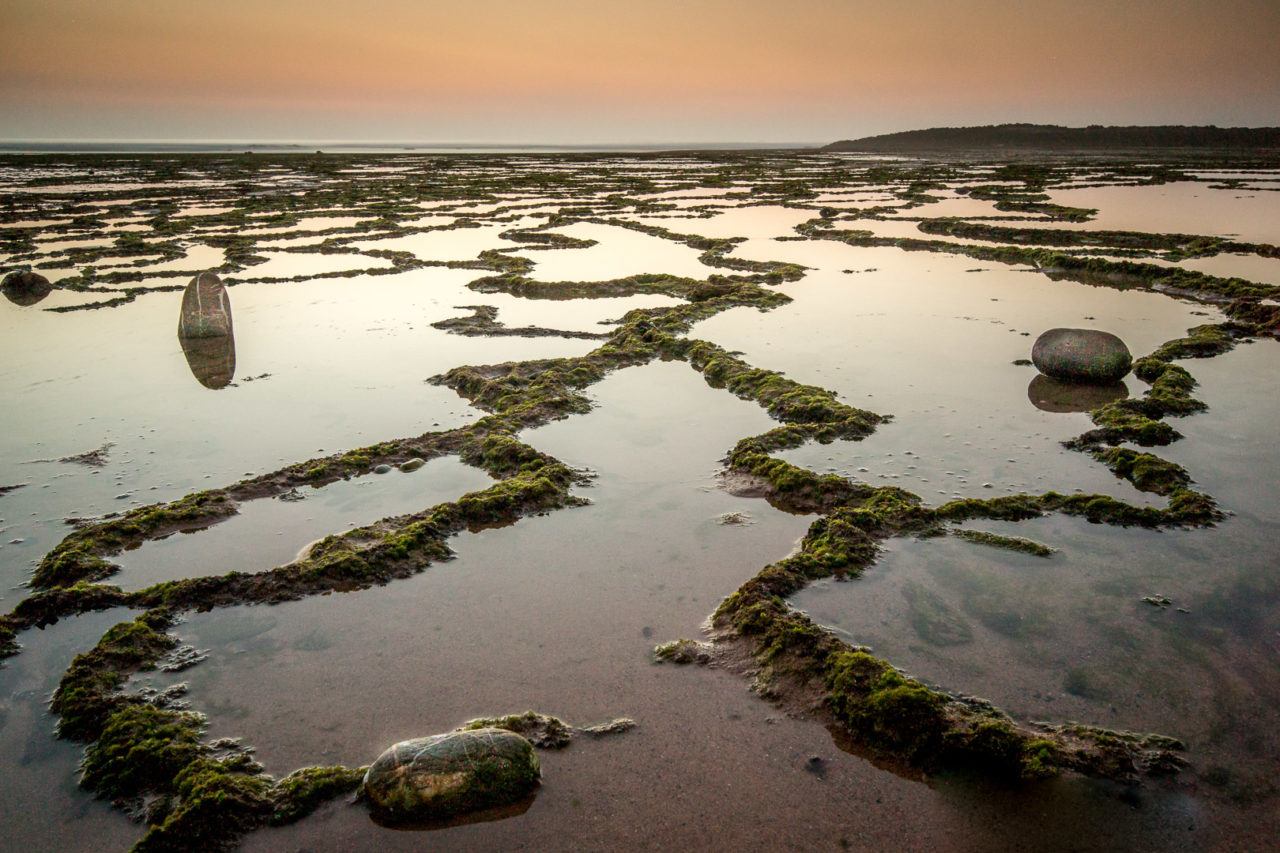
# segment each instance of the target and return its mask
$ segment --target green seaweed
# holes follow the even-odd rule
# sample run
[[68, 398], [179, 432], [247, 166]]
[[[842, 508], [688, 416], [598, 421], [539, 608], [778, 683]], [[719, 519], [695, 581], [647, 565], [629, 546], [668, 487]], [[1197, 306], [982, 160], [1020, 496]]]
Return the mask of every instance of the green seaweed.
[[51, 710], [60, 716], [58, 730], [60, 736], [74, 740], [89, 741], [96, 740], [110, 715], [122, 706], [133, 703], [136, 699], [118, 695], [116, 690], [128, 675], [138, 670], [151, 668], [166, 654], [177, 645], [177, 640], [162, 631], [170, 624], [171, 616], [162, 610], [141, 614], [131, 622], [119, 623], [107, 631], [93, 649], [76, 656], [59, 683], [50, 703]]
[[320, 805], [332, 799], [356, 791], [368, 767], [350, 768], [339, 766], [321, 766], [304, 768], [293, 772], [276, 783], [271, 794], [273, 808], [269, 821], [270, 825], [277, 826], [294, 822], [308, 815]]
[[1041, 557], [1049, 557], [1055, 552], [1052, 548], [1024, 538], [1004, 536], [983, 531], [963, 529], [954, 531], [953, 535], [958, 536], [972, 542]]
[[570, 745], [572, 738], [572, 733], [569, 727], [558, 718], [530, 710], [523, 713], [496, 717], [485, 717], [471, 720], [459, 727], [458, 732], [488, 728], [497, 728], [516, 733], [526, 738], [536, 747], [546, 749], [562, 749]]
[[656, 661], [673, 663], [682, 665], [693, 663], [708, 663], [711, 657], [703, 644], [687, 638], [680, 638], [674, 641], [656, 646], [653, 650], [653, 654]]
[[108, 717], [97, 740], [86, 750], [81, 785], [109, 799], [123, 801], [149, 793], [163, 793], [171, 790], [178, 774], [210, 750], [201, 740], [204, 729], [204, 718], [197, 713], [159, 709], [145, 704], [133, 704], [120, 708]]
[[1125, 447], [1115, 447], [1105, 450], [1095, 451], [1094, 455], [1118, 476], [1128, 480], [1138, 489], [1164, 495], [1183, 490], [1190, 482], [1190, 475], [1180, 466], [1148, 453], [1142, 453]]

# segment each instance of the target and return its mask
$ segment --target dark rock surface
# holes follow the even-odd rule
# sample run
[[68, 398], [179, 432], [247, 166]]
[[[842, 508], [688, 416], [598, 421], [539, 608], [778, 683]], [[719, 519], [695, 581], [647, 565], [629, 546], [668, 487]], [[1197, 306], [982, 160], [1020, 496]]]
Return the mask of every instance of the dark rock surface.
[[1032, 360], [1039, 371], [1049, 377], [1066, 382], [1103, 384], [1116, 382], [1129, 372], [1132, 364], [1132, 355], [1122, 340], [1113, 334], [1099, 330], [1056, 328], [1045, 332], [1038, 337], [1032, 349]]
[[540, 768], [531, 743], [520, 735], [502, 729], [482, 728], [404, 741], [389, 748], [370, 766], [363, 783], [363, 795], [380, 818], [392, 821], [415, 821], [449, 818], [465, 812], [512, 802], [530, 793], [539, 784]]
[[53, 286], [44, 276], [34, 272], [18, 270], [8, 273], [0, 283], [0, 292], [13, 303], [24, 307], [36, 304], [45, 298], [52, 291]]
[[193, 278], [186, 288], [183, 298], [178, 333], [182, 338], [204, 338], [228, 336], [232, 334], [232, 320], [229, 299], [224, 284], [214, 272], [203, 272]]

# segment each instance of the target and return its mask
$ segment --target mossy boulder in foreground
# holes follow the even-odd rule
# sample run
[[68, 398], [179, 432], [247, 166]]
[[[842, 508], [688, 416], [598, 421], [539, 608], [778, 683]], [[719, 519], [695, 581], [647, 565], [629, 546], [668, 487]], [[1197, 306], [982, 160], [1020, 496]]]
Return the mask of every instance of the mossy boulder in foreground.
[[1115, 382], [1129, 372], [1133, 360], [1130, 351], [1121, 339], [1110, 333], [1097, 330], [1056, 328], [1045, 332], [1037, 338], [1032, 351], [1032, 361], [1040, 372], [1052, 378], [1068, 382], [1101, 383]]
[[513, 802], [528, 794], [539, 782], [540, 768], [531, 743], [519, 734], [495, 728], [483, 728], [403, 741], [386, 750], [369, 768], [363, 781], [363, 795], [382, 819], [398, 822], [445, 818], [476, 809]]

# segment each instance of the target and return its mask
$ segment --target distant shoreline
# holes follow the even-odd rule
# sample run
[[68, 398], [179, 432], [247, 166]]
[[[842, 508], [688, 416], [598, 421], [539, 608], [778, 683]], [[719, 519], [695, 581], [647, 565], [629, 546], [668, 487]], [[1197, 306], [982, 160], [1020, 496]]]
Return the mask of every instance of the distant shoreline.
[[1004, 124], [1000, 125], [959, 127], [936, 127], [834, 142], [818, 149], [827, 153], [860, 153], [913, 154], [941, 152], [1095, 152], [1122, 153], [1140, 151], [1207, 151], [1280, 152], [1280, 127], [1232, 127], [1167, 125], [1161, 126], [1109, 126], [1069, 127], [1034, 124]]

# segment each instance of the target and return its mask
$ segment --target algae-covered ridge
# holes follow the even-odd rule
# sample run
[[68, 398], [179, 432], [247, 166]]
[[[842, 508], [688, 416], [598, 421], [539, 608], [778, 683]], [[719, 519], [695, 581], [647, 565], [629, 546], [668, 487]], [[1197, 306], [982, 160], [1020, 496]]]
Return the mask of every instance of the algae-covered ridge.
[[[450, 388], [487, 414], [467, 427], [401, 438], [297, 463], [233, 484], [81, 525], [42, 559], [30, 582], [32, 593], [0, 620], [0, 652], [15, 654], [19, 632], [85, 611], [132, 607], [144, 613], [114, 627], [68, 668], [51, 703], [62, 736], [87, 743], [82, 785], [102, 796], [140, 808], [151, 828], [138, 849], [220, 846], [257, 827], [299, 818], [325, 799], [354, 789], [361, 770], [316, 767], [273, 781], [244, 753], [204, 743], [200, 715], [123, 691], [130, 674], [156, 666], [179, 642], [168, 630], [183, 611], [356, 590], [412, 575], [451, 555], [451, 535], [583, 503], [574, 490], [587, 476], [519, 440], [521, 431], [592, 408], [582, 390], [616, 370], [664, 359], [684, 361], [712, 386], [759, 403], [780, 425], [728, 448], [725, 472], [752, 481], [779, 508], [818, 515], [797, 552], [764, 568], [717, 607], [710, 644], [679, 641], [658, 653], [663, 660], [707, 662], [731, 647], [750, 652], [757, 689], [780, 700], [798, 682], [822, 693], [824, 713], [866, 749], [927, 770], [960, 764], [1005, 777], [1032, 779], [1068, 770], [1113, 779], [1174, 772], [1181, 766], [1176, 739], [1073, 726], [1019, 723], [991, 706], [922, 684], [819, 626], [786, 604], [787, 597], [817, 578], [857, 575], [873, 562], [888, 537], [954, 532], [977, 543], [1047, 556], [1045, 545], [959, 527], [973, 518], [1015, 522], [1057, 512], [1118, 526], [1203, 526], [1223, 517], [1213, 498], [1192, 488], [1191, 473], [1147, 450], [1180, 439], [1169, 420], [1202, 411], [1191, 372], [1174, 361], [1217, 355], [1244, 338], [1280, 329], [1279, 287], [1085, 253], [1162, 252], [1171, 257], [1247, 251], [1274, 257], [1276, 247], [1172, 235], [1096, 232], [1070, 240], [1051, 230], [1042, 242], [1055, 248], [882, 238], [837, 224], [917, 207], [966, 174], [955, 166], [914, 163], [857, 164], [836, 156], [703, 154], [679, 181], [654, 179], [664, 158], [640, 154], [623, 166], [589, 155], [564, 158], [570, 169], [549, 169], [542, 157], [383, 157], [383, 165], [412, 165], [410, 171], [356, 176], [357, 159], [343, 156], [255, 157], [183, 155], [133, 158], [121, 170], [152, 185], [146, 202], [109, 187], [70, 197], [17, 191], [0, 224], [60, 216], [52, 234], [109, 236], [112, 217], [142, 212], [152, 231], [93, 250], [40, 250], [41, 229], [4, 224], [1, 236], [14, 264], [39, 269], [75, 264], [82, 269], [56, 286], [109, 298], [70, 307], [113, 307], [150, 290], [176, 289], [191, 269], [152, 275], [129, 259], [182, 257], [178, 237], [224, 248], [228, 284], [250, 280], [266, 237], [245, 233], [248, 225], [321, 240], [289, 251], [349, 254], [391, 262], [344, 274], [387, 274], [432, 265], [476, 269], [471, 290], [550, 300], [657, 292], [681, 300], [675, 306], [632, 310], [604, 332], [598, 347], [579, 357], [454, 368], [430, 380]], [[782, 205], [812, 212], [794, 237], [963, 255], [1112, 287], [1141, 287], [1220, 304], [1229, 321], [1193, 329], [1135, 362], [1135, 374], [1150, 386], [1141, 398], [1108, 404], [1091, 414], [1095, 428], [1069, 442], [1139, 488], [1165, 497], [1165, 507], [1136, 506], [1104, 495], [1025, 494], [927, 505], [912, 492], [813, 473], [775, 455], [808, 442], [864, 438], [886, 419], [688, 335], [696, 322], [733, 308], [772, 309], [790, 300], [777, 286], [804, 277], [799, 265], [734, 258], [737, 242], [655, 226], [633, 217], [677, 213], [692, 223], [725, 206]], [[324, 538], [294, 563], [258, 571], [169, 581], [130, 593], [105, 583], [117, 569], [110, 558], [141, 542], [226, 520], [245, 503], [448, 454], [495, 477], [493, 486], [442, 504]], [[587, 242], [555, 231], [577, 222], [625, 227], [694, 248], [712, 272], [702, 279], [648, 274], [597, 282], [540, 282], [529, 276], [535, 262], [515, 252], [582, 248]], [[1091, 212], [1053, 205], [1043, 190], [1082, 171], [1131, 184], [1190, 179], [1177, 167], [1103, 163], [1074, 166], [1017, 164], [985, 171], [991, 183], [965, 189], [1017, 217], [1084, 222]], [[407, 252], [349, 249], [350, 242], [472, 226], [480, 219], [513, 223], [502, 236], [515, 246], [486, 251], [469, 261], [424, 261]], [[505, 329], [490, 306], [479, 305], [466, 317], [436, 325], [463, 334], [559, 334], [552, 329]], [[860, 187], [887, 189], [900, 201], [896, 207], [824, 207], [819, 194]], [[720, 201], [680, 208], [648, 197], [690, 183], [720, 192]], [[937, 220], [920, 222], [923, 232], [1016, 242], [1018, 228], [969, 230]], [[259, 180], [274, 164], [304, 178], [299, 193], [261, 192]], [[202, 190], [166, 191], [164, 182], [183, 169], [201, 169], [211, 180]], [[363, 217], [357, 225], [306, 229], [306, 217], [352, 215]], [[70, 173], [98, 160], [61, 155], [43, 164]], [[222, 213], [183, 215], [181, 203], [229, 203]], [[415, 225], [427, 207], [452, 218], [449, 224]]]

